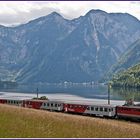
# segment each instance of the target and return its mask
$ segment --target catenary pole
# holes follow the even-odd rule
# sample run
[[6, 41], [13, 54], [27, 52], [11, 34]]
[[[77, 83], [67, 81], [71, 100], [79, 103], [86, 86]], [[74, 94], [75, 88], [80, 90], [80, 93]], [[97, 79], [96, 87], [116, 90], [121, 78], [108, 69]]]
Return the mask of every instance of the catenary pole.
[[110, 105], [110, 91], [111, 85], [112, 84], [108, 83], [108, 105]]
[[38, 87], [37, 89], [37, 100], [38, 98]]

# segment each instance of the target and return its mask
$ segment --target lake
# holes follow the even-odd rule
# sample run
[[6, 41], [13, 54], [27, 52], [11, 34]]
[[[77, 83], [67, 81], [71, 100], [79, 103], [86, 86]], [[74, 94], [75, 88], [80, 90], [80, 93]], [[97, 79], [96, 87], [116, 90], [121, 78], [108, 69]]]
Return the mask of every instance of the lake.
[[[7, 96], [15, 96], [17, 97], [19, 95], [25, 96], [30, 95], [30, 97], [36, 97], [37, 87], [38, 89], [40, 97], [44, 95], [49, 97], [50, 98], [67, 99], [65, 98], [72, 99], [87, 99], [99, 100], [99, 99], [103, 100], [107, 100], [108, 98], [108, 89], [106, 85], [99, 85], [81, 84], [68, 85], [66, 84], [37, 84], [31, 85], [31, 84], [29, 85], [20, 85], [13, 87], [7, 87], [9, 86], [1, 87], [0, 90], [0, 95], [1, 97], [4, 93]], [[140, 90], [134, 89], [111, 88], [110, 93], [110, 98], [111, 100], [120, 101], [124, 101], [131, 98], [135, 100], [133, 101], [140, 102]]]

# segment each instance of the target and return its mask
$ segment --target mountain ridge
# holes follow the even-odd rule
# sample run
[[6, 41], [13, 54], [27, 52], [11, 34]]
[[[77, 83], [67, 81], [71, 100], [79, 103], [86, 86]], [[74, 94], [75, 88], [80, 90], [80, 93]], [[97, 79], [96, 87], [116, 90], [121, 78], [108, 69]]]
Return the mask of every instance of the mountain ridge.
[[[132, 23], [134, 23], [138, 26], [134, 27], [132, 25], [128, 25], [126, 21], [116, 20], [115, 18], [119, 19], [121, 17], [115, 17], [108, 13], [100, 10], [91, 10], [84, 16], [71, 20], [67, 20], [60, 15], [55, 12], [44, 17], [41, 17], [35, 20], [33, 20], [25, 24], [10, 28], [10, 27], [2, 29], [0, 27], [0, 47], [1, 53], [0, 58], [0, 74], [1, 80], [9, 79], [10, 80], [14, 80], [22, 83], [35, 82], [62, 82], [66, 81], [75, 82], [81, 82], [98, 81], [109, 69], [114, 63], [116, 63], [121, 54], [124, 53], [128, 46], [139, 38], [140, 34], [140, 28], [137, 30], [140, 26], [140, 22], [136, 20], [130, 19], [129, 15], [127, 20], [133, 20]], [[124, 14], [120, 15], [124, 17]]]

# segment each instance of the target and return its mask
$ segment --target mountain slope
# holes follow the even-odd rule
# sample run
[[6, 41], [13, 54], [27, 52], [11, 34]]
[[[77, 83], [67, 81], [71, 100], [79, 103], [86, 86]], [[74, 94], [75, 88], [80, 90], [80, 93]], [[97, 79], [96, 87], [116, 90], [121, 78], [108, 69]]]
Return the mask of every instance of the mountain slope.
[[128, 68], [133, 66], [139, 63], [140, 61], [140, 39], [138, 39], [138, 40], [128, 47], [127, 51], [123, 54], [117, 63], [111, 68], [110, 73], [117, 73], [124, 70], [128, 69]]
[[128, 46], [139, 38], [140, 34], [140, 21], [134, 17], [130, 15], [126, 14], [110, 14], [100, 10], [91, 10], [84, 16], [71, 20], [64, 19], [62, 16], [55, 12], [51, 13], [51, 14], [29, 22], [29, 23], [12, 28], [0, 27], [0, 48], [2, 52], [1, 54], [0, 69], [0, 76], [2, 80], [8, 79], [13, 80], [24, 83], [35, 82], [62, 82], [66, 81], [75, 82], [83, 82], [96, 81], [100, 80], [103, 76], [109, 69], [118, 59], [122, 53], [124, 53]]

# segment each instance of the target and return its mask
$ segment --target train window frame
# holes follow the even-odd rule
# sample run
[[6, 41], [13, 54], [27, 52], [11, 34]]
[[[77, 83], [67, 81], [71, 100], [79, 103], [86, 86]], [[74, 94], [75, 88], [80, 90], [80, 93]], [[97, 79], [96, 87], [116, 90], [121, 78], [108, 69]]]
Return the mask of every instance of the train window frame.
[[91, 111], [94, 111], [94, 107], [91, 107]]
[[95, 107], [95, 111], [98, 111], [99, 110], [98, 107]]
[[73, 108], [73, 105], [70, 105], [70, 108]]
[[88, 105], [86, 109], [89, 110], [90, 110], [90, 107]]
[[83, 109], [85, 109], [85, 106], [82, 106]]
[[75, 105], [74, 104], [74, 108], [77, 108], [79, 106]]
[[104, 108], [104, 112], [108, 112], [108, 108]]
[[138, 108], [134, 108], [133, 110], [137, 112], [140, 112], [140, 109]]
[[101, 107], [98, 109], [102, 112], [103, 111], [103, 107]]

